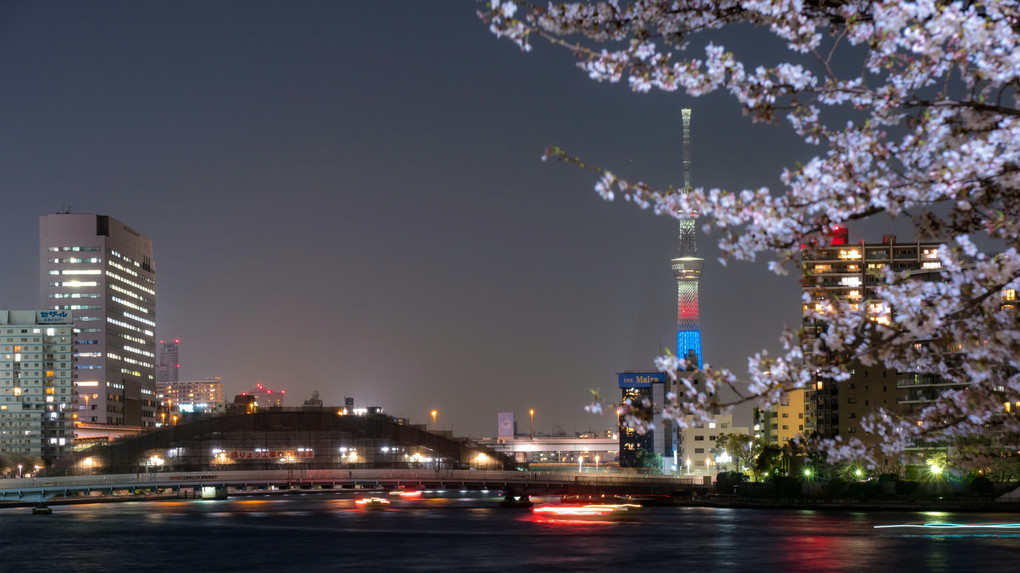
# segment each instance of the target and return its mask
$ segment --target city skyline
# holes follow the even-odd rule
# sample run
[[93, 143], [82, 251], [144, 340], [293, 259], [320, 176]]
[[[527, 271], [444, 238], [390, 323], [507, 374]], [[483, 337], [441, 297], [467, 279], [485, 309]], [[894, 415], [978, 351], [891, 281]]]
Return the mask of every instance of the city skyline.
[[[326, 403], [341, 404], [344, 395], [423, 424], [438, 409], [440, 427], [468, 436], [493, 433], [497, 412], [535, 410], [536, 430], [601, 428], [610, 420], [583, 412], [589, 388], [614, 389], [616, 372], [651, 369], [654, 357], [676, 343], [676, 281], [666, 264], [676, 253], [676, 220], [652, 215], [622, 201], [607, 203], [594, 194], [592, 173], [538, 161], [544, 147], [554, 144], [620, 173], [648, 175], [653, 186], [679, 185], [682, 176], [681, 107], [695, 108], [692, 157], [699, 185], [732, 189], [778, 185], [781, 169], [818, 152], [782, 128], [753, 125], [726, 98], [631, 93], [626, 86], [593, 84], [563, 50], [539, 43], [531, 55], [491, 36], [470, 2], [425, 6], [392, 3], [346, 6], [309, 2], [296, 7], [253, 2], [240, 15], [227, 4], [180, 3], [171, 9], [126, 3], [8, 4], [0, 33], [0, 68], [10, 80], [0, 91], [4, 114], [0, 150], [6, 195], [19, 199], [8, 212], [2, 235], [0, 308], [29, 309], [37, 307], [36, 227], [40, 215], [68, 210], [113, 216], [152, 238], [160, 265], [158, 339], [181, 339], [182, 379], [220, 376], [230, 396], [259, 383], [284, 388], [298, 402], [317, 390]], [[776, 278], [759, 265], [719, 265], [714, 234], [699, 237], [706, 270], [700, 300], [706, 363], [745, 373], [747, 354], [775, 346], [781, 326], [799, 324], [799, 288], [795, 277]], [[752, 50], [765, 60], [786, 50], [771, 37], [754, 32], [726, 37], [735, 49]], [[887, 229], [863, 224], [855, 236], [876, 237]]]

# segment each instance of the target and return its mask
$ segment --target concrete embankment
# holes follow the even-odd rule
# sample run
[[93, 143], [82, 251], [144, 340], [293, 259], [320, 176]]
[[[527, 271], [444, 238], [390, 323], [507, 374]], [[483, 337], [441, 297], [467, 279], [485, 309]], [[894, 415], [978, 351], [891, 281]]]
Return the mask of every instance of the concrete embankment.
[[1020, 513], [1020, 503], [1004, 502], [986, 498], [900, 499], [895, 498], [862, 500], [854, 499], [769, 498], [749, 498], [710, 496], [695, 498], [676, 498], [673, 503], [678, 506], [691, 507], [733, 508], [750, 509], [800, 509], [846, 511], [933, 511], [978, 512]]

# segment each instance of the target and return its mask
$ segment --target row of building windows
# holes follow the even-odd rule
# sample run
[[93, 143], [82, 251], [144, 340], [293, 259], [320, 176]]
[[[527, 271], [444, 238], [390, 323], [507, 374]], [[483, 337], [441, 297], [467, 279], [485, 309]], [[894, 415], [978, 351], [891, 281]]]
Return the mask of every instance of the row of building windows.
[[48, 251], [53, 252], [95, 252], [100, 251], [100, 247], [86, 246], [63, 246], [59, 247], [48, 247]]
[[153, 289], [143, 286], [135, 282], [130, 280], [108, 270], [105, 274], [109, 277], [113, 278], [122, 282], [137, 289], [152, 295], [155, 296], [155, 293]]
[[79, 258], [49, 259], [48, 262], [54, 264], [79, 264], [86, 263], [88, 264], [101, 263], [103, 259], [96, 257], [90, 258]]

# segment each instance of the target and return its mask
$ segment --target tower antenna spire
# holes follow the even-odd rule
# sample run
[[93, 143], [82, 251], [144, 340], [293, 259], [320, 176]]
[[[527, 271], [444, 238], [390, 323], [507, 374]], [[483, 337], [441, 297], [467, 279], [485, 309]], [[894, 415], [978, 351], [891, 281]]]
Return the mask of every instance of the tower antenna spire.
[[682, 114], [683, 130], [683, 167], [684, 193], [689, 192], [691, 188], [691, 165], [690, 142], [690, 133], [691, 109], [686, 108], [681, 110]]

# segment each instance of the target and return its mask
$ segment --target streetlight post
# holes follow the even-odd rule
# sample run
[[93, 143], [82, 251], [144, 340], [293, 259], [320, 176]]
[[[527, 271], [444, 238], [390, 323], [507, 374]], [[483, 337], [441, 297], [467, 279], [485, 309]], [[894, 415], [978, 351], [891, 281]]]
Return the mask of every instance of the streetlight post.
[[596, 455], [595, 458], [596, 468], [596, 472], [600, 471], [599, 470], [600, 455]]
[[437, 410], [432, 410], [431, 413], [432, 420], [433, 426], [433, 432], [435, 432], [437, 428]]
[[529, 411], [530, 421], [530, 437], [533, 441], [534, 437], [534, 409], [530, 409]]

